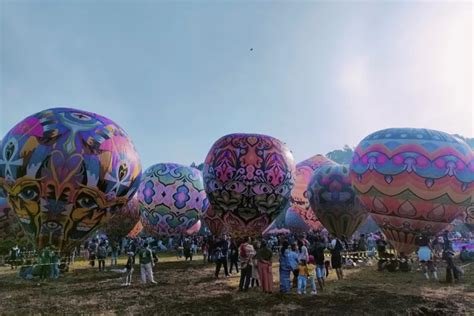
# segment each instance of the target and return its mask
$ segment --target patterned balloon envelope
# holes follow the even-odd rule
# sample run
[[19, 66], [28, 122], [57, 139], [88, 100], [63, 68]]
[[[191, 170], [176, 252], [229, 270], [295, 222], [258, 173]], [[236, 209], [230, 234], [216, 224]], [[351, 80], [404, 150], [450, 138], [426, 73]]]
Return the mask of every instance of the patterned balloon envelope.
[[[315, 218], [314, 214], [311, 209], [309, 212], [305, 212], [304, 214], [300, 214], [297, 209], [291, 207], [286, 210], [285, 219], [285, 228], [289, 229], [291, 232], [298, 233], [303, 233], [308, 232], [312, 230], [317, 230], [321, 226], [320, 222], [313, 219]], [[312, 218], [309, 220], [302, 216], [306, 216], [306, 214], [310, 214]], [[310, 225], [307, 223], [311, 222], [314, 224]]]
[[474, 189], [474, 154], [466, 143], [460, 139], [446, 133], [427, 129], [393, 128], [376, 132], [364, 138], [355, 150], [351, 167], [351, 176], [353, 184], [361, 199], [368, 207], [374, 220], [382, 229], [387, 237], [398, 251], [408, 253], [416, 249], [414, 242], [415, 236], [421, 233], [435, 235], [444, 229], [458, 216], [468, 208]]
[[194, 225], [185, 232], [187, 235], [191, 235], [196, 234], [200, 231], [202, 224], [201, 225], [201, 220], [198, 220]]
[[25, 235], [21, 227], [19, 222], [16, 217], [8, 202], [5, 191], [0, 187], [0, 241], [9, 239], [13, 242], [17, 241]]
[[221, 217], [217, 216], [217, 215], [212, 208], [210, 205], [204, 216], [204, 220], [212, 235], [217, 236], [221, 236], [226, 233], [227, 233], [227, 229], [225, 226], [224, 222]]
[[262, 235], [266, 236], [264, 235], [288, 234], [292, 232], [286, 226], [286, 211], [284, 211], [279, 214], [276, 219], [272, 221], [272, 222], [262, 233]]
[[129, 202], [121, 210], [116, 213], [102, 229], [104, 233], [108, 236], [109, 240], [119, 241], [122, 238], [126, 237], [138, 223], [140, 219], [140, 213], [139, 209], [138, 196], [135, 194]]
[[287, 206], [294, 183], [294, 172], [295, 168], [293, 157], [287, 146], [280, 141], [272, 137], [258, 134], [230, 134], [219, 139], [211, 148], [206, 158], [204, 166], [204, 177], [206, 190], [213, 209], [217, 216], [222, 219], [231, 236], [260, 236], [264, 230]]
[[136, 238], [143, 230], [143, 226], [141, 222], [142, 221], [138, 221], [138, 222], [134, 227], [128, 234], [127, 237], [130, 238]]
[[334, 163], [323, 166], [315, 171], [308, 186], [308, 195], [309, 201], [318, 218], [322, 224], [330, 233], [340, 237], [345, 236], [348, 238], [366, 221], [368, 214], [367, 210], [356, 195], [351, 183], [348, 166], [341, 165]]
[[106, 223], [114, 213], [124, 206], [137, 189], [141, 174], [141, 168], [139, 158], [131, 141], [123, 129], [109, 119], [93, 113], [67, 108], [55, 108], [42, 111], [26, 118], [9, 131], [3, 139], [0, 151], [0, 181], [7, 192], [9, 202], [26, 232], [39, 250], [47, 246], [62, 251], [69, 251], [76, 246], [98, 227]]
[[291, 194], [291, 203], [292, 211], [288, 213], [291, 215], [287, 220], [287, 225], [290, 230], [294, 231], [298, 230], [300, 233], [304, 226], [298, 225], [295, 226], [291, 224], [297, 222], [296, 216], [299, 216], [301, 220], [306, 223], [307, 230], [317, 230], [321, 225], [317, 219], [314, 212], [311, 208], [308, 198], [307, 187], [315, 170], [325, 165], [332, 164], [335, 162], [322, 155], [316, 155], [301, 162], [296, 165], [295, 180], [295, 184]]
[[165, 235], [183, 234], [200, 220], [204, 213], [207, 209], [209, 204], [205, 191], [201, 172], [197, 169], [179, 164], [171, 163], [159, 163], [147, 169], [144, 174], [143, 178], [138, 191], [138, 195], [141, 217], [141, 221], [146, 231], [154, 236]]

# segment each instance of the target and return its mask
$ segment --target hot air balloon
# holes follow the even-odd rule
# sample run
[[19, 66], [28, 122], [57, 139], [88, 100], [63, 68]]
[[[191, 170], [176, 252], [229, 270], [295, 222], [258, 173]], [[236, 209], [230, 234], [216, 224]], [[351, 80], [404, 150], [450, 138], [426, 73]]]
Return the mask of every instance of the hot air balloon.
[[468, 208], [474, 189], [474, 163], [473, 152], [463, 140], [443, 132], [425, 129], [403, 128], [392, 128], [375, 132], [362, 140], [355, 150], [351, 166], [351, 174], [352, 182], [361, 199], [369, 209], [375, 222], [381, 227], [388, 239], [399, 252], [410, 253], [416, 249], [415, 237], [419, 234], [435, 235], [443, 230], [458, 216]]
[[202, 224], [201, 220], [198, 220], [196, 223], [185, 232], [187, 235], [191, 235], [196, 234], [200, 231]]
[[147, 169], [145, 172], [138, 191], [138, 197], [141, 216], [141, 221], [146, 231], [153, 236], [183, 234], [187, 231], [201, 219], [209, 204], [205, 191], [201, 172], [197, 169], [179, 164], [171, 163], [159, 163]]
[[142, 221], [138, 221], [138, 222], [134, 227], [127, 235], [128, 238], [136, 238], [143, 230], [143, 226], [141, 222]]
[[308, 198], [312, 208], [316, 213], [316, 215], [322, 224], [330, 233], [339, 237], [345, 236], [348, 238], [366, 221], [368, 214], [367, 210], [356, 195], [352, 187], [348, 166], [340, 165], [336, 163], [331, 163], [321, 167], [314, 172], [311, 180], [308, 186]]
[[128, 235], [135, 227], [138, 223], [140, 219], [140, 215], [138, 199], [136, 193], [129, 202], [111, 218], [107, 224], [102, 228], [104, 233], [108, 236], [109, 240], [118, 241], [122, 238]]
[[[306, 231], [319, 229], [321, 226], [315, 215], [308, 200], [307, 187], [315, 170], [323, 166], [334, 162], [322, 155], [316, 155], [301, 162], [296, 165], [295, 180], [295, 184], [291, 194], [291, 211], [287, 212], [287, 216], [286, 225], [291, 231], [300, 232], [305, 229], [303, 225], [297, 224], [303, 221], [306, 225]], [[295, 218], [299, 215], [300, 219]]]
[[286, 211], [284, 211], [279, 214], [275, 220], [273, 220], [271, 224], [262, 232], [262, 235], [267, 235], [286, 234], [291, 233], [290, 229], [286, 227]]
[[313, 219], [315, 219], [314, 213], [310, 209], [310, 212], [305, 212], [304, 214], [300, 214], [297, 209], [291, 207], [286, 210], [284, 223], [284, 227], [288, 229], [294, 233], [305, 233], [311, 231], [309, 230], [317, 229], [321, 226], [318, 220], [311, 220], [317, 225], [310, 226], [308, 223], [309, 221], [303, 217], [307, 214], [311, 214]]
[[27, 234], [39, 250], [47, 246], [60, 251], [68, 252], [83, 241], [92, 232], [107, 221], [126, 204], [138, 187], [141, 174], [141, 168], [139, 158], [131, 141], [123, 129], [109, 119], [93, 113], [67, 108], [55, 108], [42, 111], [26, 118], [9, 131], [3, 139], [0, 151], [0, 184], [7, 191], [9, 203]]
[[222, 219], [227, 229], [232, 236], [260, 236], [265, 228], [287, 207], [294, 182], [294, 172], [295, 168], [292, 154], [284, 143], [272, 137], [256, 134], [229, 134], [217, 140], [210, 150], [206, 158], [204, 168], [204, 178], [206, 190], [214, 212]]
[[214, 211], [210, 205], [204, 216], [204, 220], [212, 235], [217, 236], [221, 236], [226, 233], [227, 233], [227, 230], [223, 221]]

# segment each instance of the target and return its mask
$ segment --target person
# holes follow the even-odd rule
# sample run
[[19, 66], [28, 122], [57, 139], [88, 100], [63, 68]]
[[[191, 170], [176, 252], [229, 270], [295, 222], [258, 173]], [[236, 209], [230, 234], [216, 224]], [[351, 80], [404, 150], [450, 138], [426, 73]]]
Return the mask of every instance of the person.
[[422, 268], [422, 272], [427, 280], [430, 280], [429, 273], [431, 272], [435, 280], [438, 280], [438, 274], [437, 276], [436, 266], [434, 262], [433, 254], [428, 244], [429, 241], [421, 241], [419, 248], [417, 252], [418, 258], [421, 264]]
[[12, 271], [13, 269], [17, 269], [18, 264], [19, 266], [20, 256], [20, 250], [18, 246], [16, 245], [10, 249], [9, 259]]
[[250, 243], [251, 241], [250, 237], [246, 237], [239, 247], [239, 259], [241, 266], [241, 275], [239, 283], [239, 291], [247, 291], [249, 287], [252, 274], [252, 260], [256, 253], [254, 248], [252, 244]]
[[452, 249], [451, 240], [450, 242], [449, 235], [449, 231], [447, 230], [445, 230], [443, 234], [443, 249], [444, 251], [448, 251]]
[[367, 239], [366, 241], [365, 234], [361, 234], [357, 246], [357, 251], [362, 252], [366, 252], [368, 248]]
[[207, 262], [208, 258], [209, 250], [209, 246], [207, 242], [208, 241], [204, 241], [202, 245], [203, 261], [206, 262]]
[[88, 248], [90, 265], [93, 267], [95, 266], [95, 261], [98, 248], [98, 246], [95, 239], [94, 239], [88, 244]]
[[299, 261], [303, 260], [306, 262], [308, 261], [309, 255], [308, 250], [303, 240], [304, 239], [298, 239], [297, 243], [298, 247], [298, 259]]
[[57, 251], [53, 251], [52, 253], [51, 260], [51, 278], [53, 279], [57, 279], [59, 276], [60, 272], [59, 268], [60, 260], [59, 254]]
[[368, 256], [371, 257], [375, 256], [376, 244], [375, 238], [374, 238], [372, 233], [370, 233], [367, 239], [367, 244]]
[[115, 266], [117, 265], [118, 251], [118, 246], [116, 241], [113, 241], [110, 246], [111, 258], [111, 266]]
[[192, 260], [193, 254], [191, 248], [191, 246], [189, 240], [186, 240], [183, 245], [183, 249], [185, 260], [186, 262], [189, 258], [191, 262]]
[[220, 239], [217, 243], [214, 252], [216, 268], [215, 271], [215, 275], [216, 279], [218, 279], [221, 267], [222, 265], [224, 268], [224, 274], [226, 278], [229, 276], [227, 264], [228, 246], [228, 242], [224, 239]]
[[124, 281], [123, 286], [130, 286], [132, 281], [132, 277], [134, 269], [135, 261], [133, 252], [128, 252], [128, 257], [125, 268], [126, 269]]
[[307, 265], [305, 260], [300, 260], [299, 264], [298, 265], [298, 269], [297, 290], [297, 294], [306, 294], [307, 280], [309, 274]]
[[140, 252], [139, 257], [140, 261], [140, 265], [141, 279], [143, 284], [146, 284], [149, 280], [151, 284], [156, 284], [155, 280], [154, 282], [153, 272], [152, 267], [153, 269], [154, 264], [152, 260], [153, 256], [152, 251], [149, 247], [148, 243], [146, 241], [143, 246], [143, 248]]
[[326, 275], [325, 260], [324, 252], [326, 247], [323, 239], [319, 236], [317, 236], [313, 245], [311, 249], [311, 254], [313, 257], [315, 261], [316, 267], [316, 274], [319, 286], [322, 291], [325, 283], [325, 279], [324, 281]]
[[344, 249], [343, 245], [340, 239], [336, 236], [334, 236], [334, 237], [331, 241], [331, 264], [332, 268], [336, 270], [337, 278], [340, 279], [338, 280], [343, 279], [342, 262], [342, 258], [341, 253]]
[[380, 237], [376, 242], [378, 256], [381, 258], [385, 256], [386, 254], [386, 249], [387, 243], [384, 238], [383, 235], [380, 235]]
[[282, 242], [282, 248], [281, 246], [279, 261], [280, 265], [279, 269], [280, 283], [280, 293], [289, 293], [291, 289], [291, 273], [294, 269], [291, 263], [289, 256], [290, 256], [289, 244], [286, 240]]
[[[258, 268], [258, 261], [255, 254], [251, 262], [252, 268], [251, 287], [255, 287], [253, 286], [259, 287], [260, 285], [260, 278]], [[260, 248], [260, 244], [257, 242], [256, 241], [253, 245], [256, 252], [257, 253]]]
[[310, 254], [308, 261], [307, 267], [308, 273], [308, 280], [311, 287], [311, 293], [312, 295], [316, 295], [317, 294], [317, 290], [315, 282], [316, 276], [316, 271], [315, 258], [311, 255]]
[[239, 259], [239, 255], [238, 248], [234, 239], [231, 240], [230, 249], [230, 269], [229, 273], [232, 274], [233, 268], [235, 266], [236, 273], [239, 273], [238, 264]]
[[403, 251], [400, 253], [399, 262], [399, 270], [403, 272], [410, 272], [412, 268], [410, 260]]
[[446, 267], [446, 282], [448, 283], [452, 283], [454, 278], [454, 282], [458, 282], [459, 280], [460, 274], [460, 270], [455, 264], [453, 259], [455, 254], [453, 250], [449, 249], [443, 251], [442, 257], [446, 262], [447, 266]]
[[98, 248], [97, 255], [99, 271], [105, 271], [105, 261], [107, 254], [107, 248], [105, 242], [101, 242]]
[[289, 258], [291, 262], [291, 265], [294, 267], [293, 272], [293, 280], [292, 284], [295, 289], [297, 287], [299, 268], [298, 270], [299, 258], [299, 254], [297, 244], [295, 242], [291, 244], [291, 250], [290, 248]]
[[51, 273], [51, 253], [49, 247], [46, 247], [40, 251], [40, 254], [38, 259], [40, 280], [43, 280], [49, 277]]
[[257, 261], [258, 273], [260, 278], [261, 284], [262, 289], [264, 293], [273, 293], [273, 285], [272, 262], [272, 257], [273, 253], [268, 247], [266, 242], [262, 240], [261, 246], [256, 255]]

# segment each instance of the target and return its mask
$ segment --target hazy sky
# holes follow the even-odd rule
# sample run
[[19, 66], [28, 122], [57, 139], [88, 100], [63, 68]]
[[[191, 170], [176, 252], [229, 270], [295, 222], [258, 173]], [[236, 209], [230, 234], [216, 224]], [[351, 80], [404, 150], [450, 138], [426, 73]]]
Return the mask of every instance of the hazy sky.
[[128, 132], [140, 153], [144, 167], [160, 162], [202, 162], [213, 142], [226, 133], [253, 132], [272, 135], [287, 143], [298, 161], [348, 144], [354, 146], [369, 133], [386, 127], [426, 127], [474, 137], [474, 119], [472, 93], [472, 6], [469, 2], [432, 3], [428, 2], [339, 2], [335, 4], [324, 2], [216, 1], [13, 1], [1, 0], [1, 20], [0, 138], [23, 117], [49, 107], [73, 107], [99, 113], [114, 120]]

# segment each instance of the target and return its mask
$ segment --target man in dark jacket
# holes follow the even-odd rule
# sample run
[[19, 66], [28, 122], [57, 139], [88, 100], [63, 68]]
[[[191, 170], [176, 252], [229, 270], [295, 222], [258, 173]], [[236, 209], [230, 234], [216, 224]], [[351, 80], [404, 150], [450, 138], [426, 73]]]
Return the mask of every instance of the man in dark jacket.
[[216, 242], [214, 253], [216, 265], [215, 276], [217, 279], [222, 265], [224, 266], [224, 271], [225, 277], [229, 276], [227, 264], [228, 250], [228, 244], [227, 242], [223, 237]]

